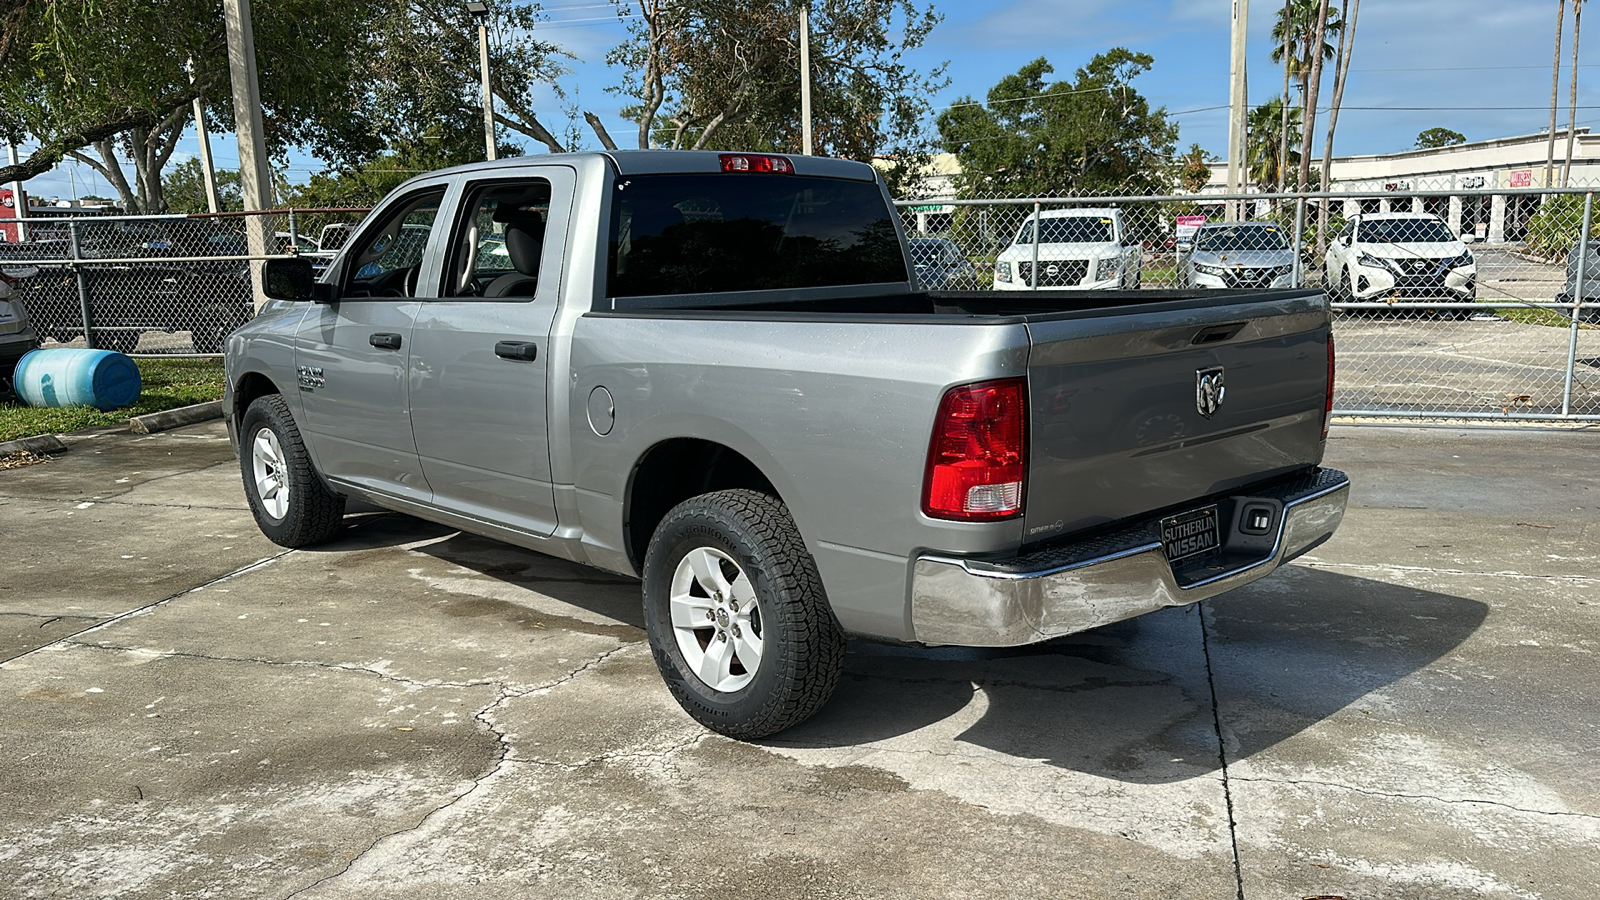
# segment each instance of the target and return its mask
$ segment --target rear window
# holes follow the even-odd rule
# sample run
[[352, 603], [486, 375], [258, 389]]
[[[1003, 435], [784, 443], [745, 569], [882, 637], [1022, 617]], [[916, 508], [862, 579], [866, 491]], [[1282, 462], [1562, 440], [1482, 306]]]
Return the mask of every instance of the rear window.
[[730, 174], [636, 176], [618, 181], [610, 226], [607, 294], [612, 298], [819, 287], [908, 281], [904, 259], [891, 214], [877, 183], [788, 175]]

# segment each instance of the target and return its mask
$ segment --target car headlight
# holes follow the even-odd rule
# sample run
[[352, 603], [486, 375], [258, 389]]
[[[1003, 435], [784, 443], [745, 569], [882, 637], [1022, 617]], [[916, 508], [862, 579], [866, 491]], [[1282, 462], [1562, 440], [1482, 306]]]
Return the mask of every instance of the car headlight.
[[1476, 261], [1470, 251], [1465, 251], [1459, 256], [1448, 263], [1447, 268], [1452, 269], [1474, 266]]
[[1225, 276], [1226, 272], [1224, 267], [1217, 265], [1199, 263], [1195, 263], [1194, 268], [1199, 272], [1203, 274], [1220, 277]]
[[1120, 268], [1121, 262], [1120, 257], [1113, 257], [1101, 259], [1097, 262], [1095, 280], [1100, 281], [1107, 280], [1116, 276]]
[[1277, 267], [1273, 270], [1273, 277], [1276, 278], [1291, 274], [1294, 270], [1294, 266], [1291, 262], [1291, 264], [1282, 265]]
[[999, 282], [1010, 283], [1012, 280], [1012, 266], [1010, 262], [1002, 261], [996, 263], [995, 270], [996, 280]]
[[1366, 252], [1361, 252], [1358, 256], [1357, 261], [1357, 265], [1388, 270], [1393, 270], [1389, 261], [1372, 255]]

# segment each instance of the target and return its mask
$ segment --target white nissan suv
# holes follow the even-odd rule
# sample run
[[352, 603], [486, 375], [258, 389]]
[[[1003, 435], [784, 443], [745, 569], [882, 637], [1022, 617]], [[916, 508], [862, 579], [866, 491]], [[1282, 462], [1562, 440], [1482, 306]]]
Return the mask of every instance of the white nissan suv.
[[[1120, 209], [1110, 208], [1073, 208], [1044, 211], [1027, 217], [1010, 246], [998, 256], [995, 265], [994, 288], [998, 290], [1031, 290], [1035, 288], [1093, 290], [1137, 289], [1140, 284], [1143, 252], [1140, 243], [1130, 238]], [[1036, 224], [1039, 240], [1035, 247]], [[1035, 259], [1039, 270], [1035, 276]]]
[[[1421, 213], [1360, 214], [1349, 219], [1325, 252], [1326, 282], [1329, 293], [1338, 298], [1359, 301], [1398, 301], [1437, 300], [1468, 302], [1476, 300], [1476, 261], [1467, 246], [1437, 216]], [[1471, 309], [1440, 309], [1451, 318], [1468, 318]]]

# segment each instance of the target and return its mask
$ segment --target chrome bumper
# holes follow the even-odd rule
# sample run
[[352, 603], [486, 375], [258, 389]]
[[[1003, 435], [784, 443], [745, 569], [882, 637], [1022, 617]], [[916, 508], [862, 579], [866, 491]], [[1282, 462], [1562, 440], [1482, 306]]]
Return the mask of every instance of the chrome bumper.
[[[923, 555], [914, 562], [911, 595], [915, 640], [928, 644], [974, 646], [1018, 646], [1078, 632], [1168, 607], [1194, 603], [1258, 579], [1328, 539], [1338, 527], [1346, 507], [1350, 480], [1340, 471], [1320, 468], [1305, 476], [1218, 500], [1224, 533], [1222, 554], [1207, 564], [1173, 570], [1161, 545], [1159, 519], [1153, 518], [1092, 538], [1003, 561], [992, 561]], [[1238, 533], [1242, 510], [1262, 504], [1281, 510], [1267, 534], [1253, 537]]]

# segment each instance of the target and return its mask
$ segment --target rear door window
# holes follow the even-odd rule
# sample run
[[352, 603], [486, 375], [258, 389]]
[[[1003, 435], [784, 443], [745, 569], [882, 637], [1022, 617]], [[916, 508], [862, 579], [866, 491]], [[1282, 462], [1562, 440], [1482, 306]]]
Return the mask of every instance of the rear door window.
[[792, 175], [734, 174], [632, 176], [618, 181], [610, 221], [607, 296], [615, 298], [767, 290], [901, 282], [909, 280], [892, 215], [877, 183]]

